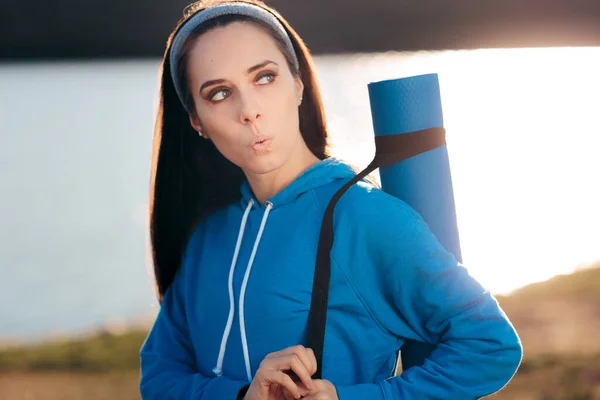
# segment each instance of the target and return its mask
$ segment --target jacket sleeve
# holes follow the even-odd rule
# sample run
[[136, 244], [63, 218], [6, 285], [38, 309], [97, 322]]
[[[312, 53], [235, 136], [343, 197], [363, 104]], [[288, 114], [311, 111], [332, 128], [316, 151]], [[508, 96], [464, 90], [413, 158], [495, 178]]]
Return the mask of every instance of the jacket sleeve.
[[507, 384], [516, 372], [522, 357], [522, 347], [517, 333], [493, 296], [481, 286], [455, 258], [443, 248], [420, 215], [405, 203], [380, 192], [376, 194], [378, 207], [352, 207], [360, 218], [354, 222], [352, 240], [366, 243], [373, 272], [353, 261], [361, 259], [360, 255], [350, 256], [346, 264], [359, 294], [382, 329], [396, 336], [434, 344], [435, 348], [422, 366], [409, 368], [400, 375], [381, 382], [337, 388], [340, 400], [368, 399], [444, 399], [471, 400], [495, 393]]
[[207, 377], [199, 373], [196, 364], [195, 354], [186, 319], [185, 300], [185, 256], [184, 261], [173, 282], [165, 293], [158, 315], [140, 351], [141, 363], [140, 393], [143, 400], [206, 400], [235, 399], [239, 392], [248, 382], [232, 380], [224, 376], [214, 377]]

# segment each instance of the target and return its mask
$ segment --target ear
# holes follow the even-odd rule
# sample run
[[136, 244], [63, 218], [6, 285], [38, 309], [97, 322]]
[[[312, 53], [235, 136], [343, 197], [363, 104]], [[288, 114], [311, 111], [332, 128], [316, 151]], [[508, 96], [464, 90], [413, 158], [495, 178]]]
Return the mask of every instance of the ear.
[[303, 96], [304, 86], [304, 85], [300, 77], [299, 76], [295, 78], [296, 94], [296, 96], [298, 104], [299, 105], [301, 104], [301, 100], [299, 99]]
[[190, 123], [194, 130], [195, 130], [201, 134], [204, 138], [208, 138], [207, 134], [204, 130], [200, 121], [197, 115], [188, 114], [189, 116]]

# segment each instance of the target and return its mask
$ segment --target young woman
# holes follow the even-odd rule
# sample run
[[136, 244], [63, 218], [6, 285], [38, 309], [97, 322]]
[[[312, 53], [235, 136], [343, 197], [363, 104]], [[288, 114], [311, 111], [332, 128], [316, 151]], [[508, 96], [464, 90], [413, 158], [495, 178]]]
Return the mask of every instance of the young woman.
[[[329, 199], [356, 174], [345, 162], [329, 156], [323, 108], [310, 54], [298, 35], [280, 15], [259, 1], [206, 1], [194, 4], [170, 37], [162, 66], [161, 100], [155, 134], [151, 206], [151, 237], [156, 280], [162, 308], [141, 350], [141, 391], [143, 399], [223, 399], [274, 400], [304, 397], [308, 399], [475, 399], [499, 391], [514, 375], [523, 354], [516, 332], [494, 298], [439, 243], [421, 217], [405, 203], [364, 181], [352, 186], [336, 206], [333, 222], [335, 239], [331, 253], [331, 278], [321, 379], [312, 379], [318, 368], [314, 353], [305, 342], [320, 228]], [[398, 350], [408, 338], [437, 346], [424, 363], [394, 376]]]

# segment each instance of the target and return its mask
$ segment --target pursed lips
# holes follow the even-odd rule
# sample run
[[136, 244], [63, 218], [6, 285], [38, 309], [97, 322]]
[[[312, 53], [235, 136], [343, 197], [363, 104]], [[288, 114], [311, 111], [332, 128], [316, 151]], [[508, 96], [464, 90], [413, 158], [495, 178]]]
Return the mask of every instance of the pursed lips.
[[265, 143], [267, 141], [271, 139], [265, 136], [256, 136], [250, 144], [249, 147], [253, 147], [259, 144]]

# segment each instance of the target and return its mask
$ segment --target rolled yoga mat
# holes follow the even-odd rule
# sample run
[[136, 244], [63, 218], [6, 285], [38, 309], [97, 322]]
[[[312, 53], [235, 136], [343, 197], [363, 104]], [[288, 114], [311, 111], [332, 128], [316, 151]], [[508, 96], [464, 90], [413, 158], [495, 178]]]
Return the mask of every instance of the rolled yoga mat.
[[[401, 162], [379, 166], [382, 190], [406, 202], [423, 217], [442, 245], [456, 257], [458, 261], [462, 261], [456, 217], [454, 197], [448, 155], [443, 127], [443, 117], [438, 76], [437, 73], [371, 83], [368, 86], [373, 124], [378, 152], [408, 152]], [[404, 370], [416, 365], [421, 365], [435, 346], [413, 341], [407, 341], [401, 350], [402, 366]], [[394, 150], [379, 149], [381, 140], [396, 140], [398, 144]], [[428, 141], [427, 137], [437, 136], [436, 145], [423, 148], [422, 143]]]

